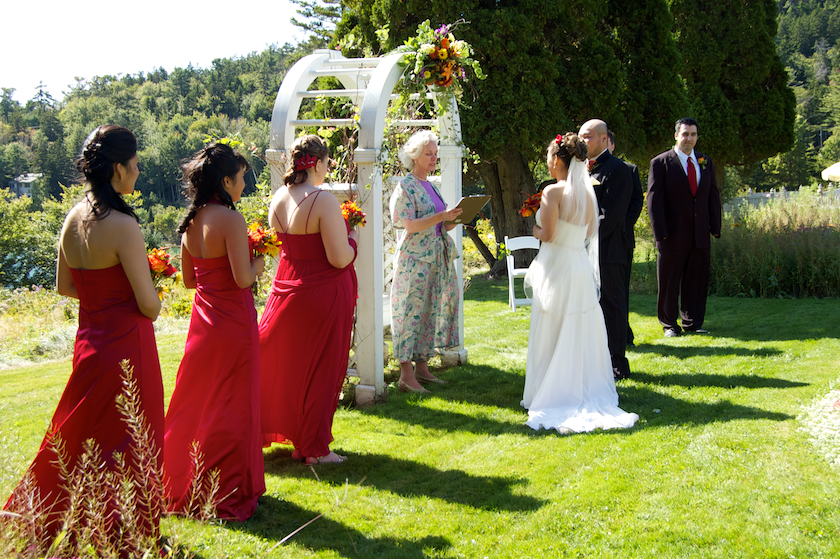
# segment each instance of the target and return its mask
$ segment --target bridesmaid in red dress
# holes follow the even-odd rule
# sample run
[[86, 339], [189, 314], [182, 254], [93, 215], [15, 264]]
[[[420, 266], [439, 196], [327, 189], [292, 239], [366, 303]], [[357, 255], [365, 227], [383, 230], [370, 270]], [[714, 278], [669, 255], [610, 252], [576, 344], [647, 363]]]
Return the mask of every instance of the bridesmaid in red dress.
[[281, 256], [271, 292], [259, 326], [261, 358], [260, 401], [263, 442], [267, 447], [273, 442], [294, 444], [292, 456], [309, 464], [342, 462], [347, 458], [329, 450], [329, 445], [333, 440], [331, 429], [348, 363], [357, 287], [353, 263], [356, 257], [358, 233], [350, 230], [335, 196], [319, 189], [330, 167], [328, 148], [319, 136], [309, 135], [297, 139], [290, 149], [290, 166], [284, 177], [285, 188], [280, 188], [273, 197], [269, 209], [269, 224], [280, 232]]
[[[133, 191], [139, 174], [136, 137], [123, 127], [109, 125], [96, 128], [85, 141], [82, 154], [76, 164], [88, 186], [84, 199], [69, 212], [61, 231], [57, 264], [57, 292], [80, 300], [79, 317], [73, 360], [73, 370], [53, 416], [51, 425], [30, 468], [42, 502], [39, 510], [46, 515], [45, 545], [49, 544], [60, 530], [69, 505], [66, 484], [57, 467], [57, 457], [51, 442], [58, 433], [64, 443], [71, 472], [83, 453], [82, 446], [87, 439], [96, 439], [106, 468], [114, 469], [114, 452], [124, 453], [127, 464], [134, 466], [133, 442], [114, 400], [123, 390], [121, 360], [130, 359], [144, 415], [151, 429], [157, 450], [163, 447], [163, 388], [153, 326], [162, 306], [152, 282], [144, 241], [133, 211], [121, 197]], [[109, 505], [107, 538], [118, 548], [122, 539], [119, 515]], [[154, 537], [157, 533], [160, 511], [152, 507], [144, 535]], [[20, 485], [6, 504], [6, 510], [17, 510], [27, 497]]]
[[191, 200], [191, 206], [179, 229], [182, 236], [182, 272], [185, 286], [196, 290], [185, 354], [181, 362], [166, 419], [164, 462], [169, 479], [170, 510], [187, 514], [191, 513], [191, 483], [193, 478], [190, 444], [197, 441], [204, 456], [205, 472], [218, 468], [220, 475], [220, 502], [215, 510], [220, 519], [244, 521], [253, 515], [259, 497], [265, 490], [259, 407], [259, 343], [255, 305], [250, 287], [265, 268], [264, 256], [252, 258], [245, 220], [234, 208], [245, 187], [244, 174], [250, 167], [244, 157], [226, 145], [214, 143], [196, 153], [184, 167], [187, 197]]

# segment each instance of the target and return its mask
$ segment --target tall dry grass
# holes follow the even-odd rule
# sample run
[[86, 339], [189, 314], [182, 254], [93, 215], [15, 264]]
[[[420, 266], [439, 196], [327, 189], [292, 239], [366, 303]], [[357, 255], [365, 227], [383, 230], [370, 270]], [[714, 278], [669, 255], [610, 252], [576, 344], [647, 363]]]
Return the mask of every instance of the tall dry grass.
[[[68, 454], [58, 432], [50, 443], [58, 458], [56, 463], [66, 494], [57, 511], [59, 531], [55, 537], [49, 524], [54, 520], [36, 483], [32, 471], [28, 471], [10, 499], [11, 506], [0, 514], [0, 556], [33, 559], [43, 557], [97, 557], [102, 558], [191, 556], [188, 550], [172, 548], [160, 535], [159, 519], [167, 513], [166, 484], [160, 452], [154, 441], [154, 435], [143, 413], [131, 364], [126, 360], [121, 362], [123, 391], [117, 398], [116, 404], [132, 440], [128, 454], [114, 453], [114, 465], [109, 468], [96, 441], [92, 439], [85, 441], [83, 453], [74, 462]], [[198, 445], [196, 441], [191, 448], [192, 496], [188, 510], [174, 512], [206, 521], [215, 517], [219, 488], [219, 471], [204, 472], [204, 458]]]

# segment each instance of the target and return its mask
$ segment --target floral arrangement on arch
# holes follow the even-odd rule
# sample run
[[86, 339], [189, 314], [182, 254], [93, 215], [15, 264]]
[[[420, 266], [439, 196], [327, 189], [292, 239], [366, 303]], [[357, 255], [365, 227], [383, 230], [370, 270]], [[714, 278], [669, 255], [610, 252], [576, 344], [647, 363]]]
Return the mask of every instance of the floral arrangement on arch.
[[418, 85], [424, 92], [427, 86], [442, 94], [440, 101], [441, 107], [445, 112], [450, 98], [461, 94], [460, 82], [467, 79], [466, 67], [470, 68], [477, 79], [485, 79], [486, 77], [477, 61], [471, 58], [472, 48], [467, 42], [455, 39], [453, 32], [463, 20], [450, 24], [444, 24], [433, 30], [428, 19], [418, 26], [417, 35], [406, 40], [404, 45], [395, 50], [406, 54], [400, 63], [407, 65], [403, 81], [411, 89], [416, 89]]

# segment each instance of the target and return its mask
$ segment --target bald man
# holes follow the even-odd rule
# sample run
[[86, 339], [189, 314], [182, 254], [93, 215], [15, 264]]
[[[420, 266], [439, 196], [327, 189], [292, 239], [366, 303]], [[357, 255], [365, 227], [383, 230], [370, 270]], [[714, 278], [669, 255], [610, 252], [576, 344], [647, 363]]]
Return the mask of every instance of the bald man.
[[630, 374], [629, 364], [625, 355], [627, 338], [628, 314], [625, 279], [625, 271], [630, 262], [628, 258], [630, 244], [626, 230], [626, 219], [633, 189], [631, 173], [623, 161], [611, 154], [608, 149], [608, 127], [604, 121], [596, 119], [585, 122], [578, 133], [587, 145], [587, 154], [591, 176], [598, 182], [594, 187], [602, 217], [599, 227], [599, 257], [601, 284], [601, 305], [604, 315], [614, 376], [616, 380], [628, 378]]

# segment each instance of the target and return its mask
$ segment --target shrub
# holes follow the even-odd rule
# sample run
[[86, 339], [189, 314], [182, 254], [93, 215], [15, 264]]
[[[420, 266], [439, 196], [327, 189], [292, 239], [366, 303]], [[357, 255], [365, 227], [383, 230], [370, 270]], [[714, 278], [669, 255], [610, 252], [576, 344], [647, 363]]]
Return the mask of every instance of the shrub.
[[833, 197], [825, 197], [803, 189], [796, 197], [774, 200], [759, 208], [742, 205], [724, 215], [722, 237], [712, 242], [710, 291], [721, 296], [773, 297], [840, 297], [840, 206]]
[[[476, 273], [482, 270], [486, 270], [490, 267], [474, 244], [465, 233], [463, 236], [463, 267], [465, 276]], [[489, 219], [478, 219], [474, 228], [478, 231], [479, 236], [490, 250], [495, 250], [497, 246], [492, 226]]]

